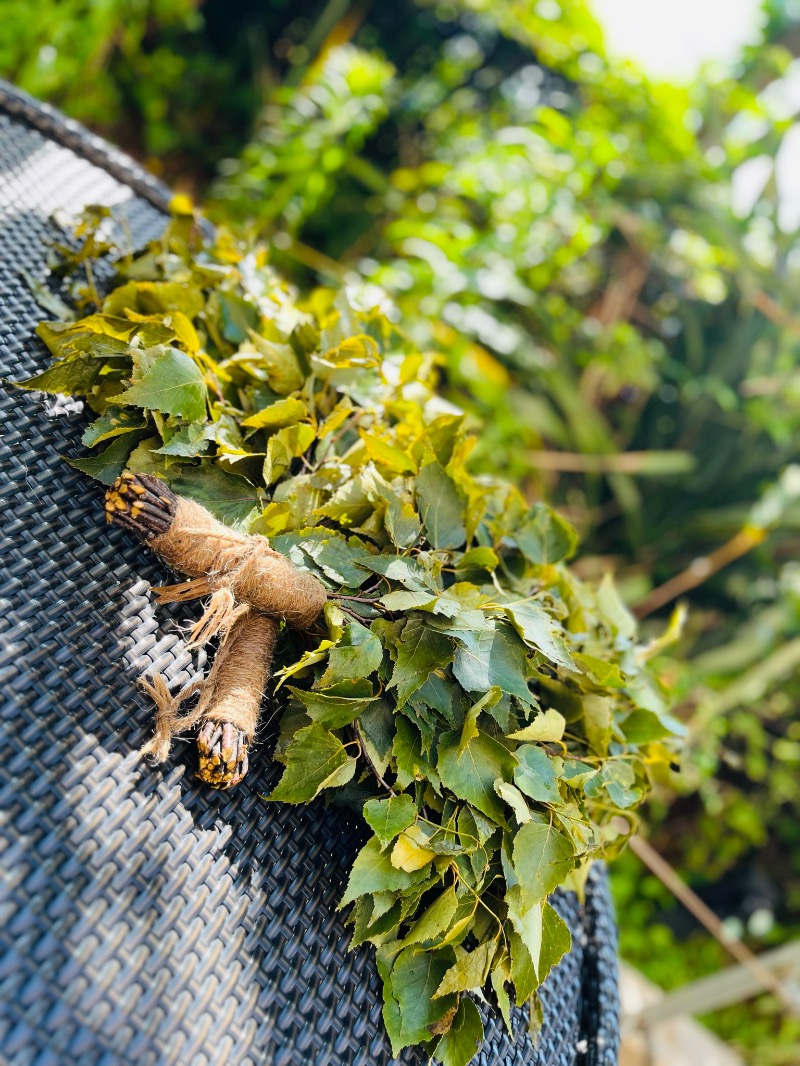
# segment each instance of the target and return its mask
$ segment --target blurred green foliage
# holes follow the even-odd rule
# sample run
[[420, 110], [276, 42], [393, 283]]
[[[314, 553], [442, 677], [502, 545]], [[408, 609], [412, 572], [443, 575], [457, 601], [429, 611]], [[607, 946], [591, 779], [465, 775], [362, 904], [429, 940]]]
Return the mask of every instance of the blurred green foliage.
[[[792, 0], [766, 2], [764, 38], [730, 72], [711, 69], [691, 87], [660, 86], [604, 54], [601, 32], [581, 0], [399, 0], [391, 5], [345, 0], [258, 3], [254, 0], [108, 0], [104, 3], [6, 0], [0, 31], [0, 73], [59, 105], [157, 165], [168, 178], [204, 194], [216, 215], [271, 237], [277, 263], [297, 276], [343, 279], [388, 307], [419, 346], [441, 352], [451, 399], [485, 419], [478, 462], [522, 480], [530, 494], [557, 500], [584, 535], [584, 574], [615, 570], [630, 603], [651, 606], [650, 592], [679, 574], [691, 608], [679, 658], [661, 658], [660, 669], [692, 731], [691, 754], [675, 792], [664, 792], [651, 812], [654, 844], [696, 885], [724, 881], [756, 863], [776, 885], [775, 931], [747, 933], [754, 948], [800, 931], [800, 842], [798, 836], [800, 749], [800, 436], [800, 260], [795, 182], [800, 104], [800, 6]], [[685, 980], [724, 962], [716, 948], [695, 936], [683, 944], [659, 921], [669, 902], [630, 856], [615, 874], [624, 909], [623, 948], [658, 980]], [[750, 1012], [721, 1012], [710, 1021], [728, 1037], [748, 1046], [752, 1063], [789, 1062], [800, 1036], [764, 999]]]

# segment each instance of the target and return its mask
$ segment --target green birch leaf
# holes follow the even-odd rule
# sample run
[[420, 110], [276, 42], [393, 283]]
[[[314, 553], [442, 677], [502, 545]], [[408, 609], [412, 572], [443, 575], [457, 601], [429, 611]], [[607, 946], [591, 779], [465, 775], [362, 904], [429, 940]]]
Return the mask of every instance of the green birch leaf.
[[42, 372], [22, 381], [14, 382], [16, 387], [32, 390], [37, 390], [52, 394], [61, 394], [75, 396], [84, 396], [90, 393], [102, 369], [102, 362], [92, 355], [81, 355], [64, 361], [55, 363]]
[[400, 549], [408, 549], [418, 541], [421, 531], [421, 523], [410, 498], [396, 492], [391, 492], [386, 500], [386, 512], [384, 518], [386, 529], [393, 543]]
[[563, 881], [573, 868], [575, 859], [573, 846], [570, 839], [552, 825], [532, 820], [520, 828], [514, 839], [513, 850], [513, 867], [519, 882], [522, 908], [527, 909], [545, 898]]
[[622, 809], [626, 809], [640, 802], [642, 797], [641, 790], [635, 787], [635, 772], [629, 763], [617, 760], [608, 762], [598, 770], [594, 776], [587, 779], [584, 783], [584, 790], [588, 798], [596, 798], [604, 789], [614, 805]]
[[401, 589], [388, 593], [380, 598], [380, 602], [389, 612], [406, 612], [431, 606], [436, 602], [437, 594], [431, 590], [416, 592], [405, 589]]
[[112, 405], [106, 408], [105, 413], [89, 425], [84, 431], [81, 440], [85, 446], [92, 447], [106, 440], [111, 439], [129, 431], [146, 428], [146, 416], [139, 412], [118, 407]]
[[527, 1001], [538, 987], [538, 977], [534, 963], [522, 939], [516, 931], [512, 929], [507, 935], [511, 951], [511, 976], [514, 987], [516, 1005], [520, 1006]]
[[368, 931], [368, 939], [376, 945], [384, 941], [392, 942], [394, 933], [402, 919], [402, 899], [397, 899], [385, 913], [379, 916], [374, 916]]
[[460, 684], [467, 692], [484, 692], [494, 686], [528, 704], [535, 703], [535, 698], [524, 680], [528, 677], [527, 650], [514, 631], [507, 626], [500, 624], [495, 629], [477, 633], [464, 632], [458, 635], [459, 644], [455, 652], [453, 671]]
[[354, 902], [345, 924], [352, 925], [353, 931], [348, 947], [352, 951], [370, 939], [370, 927], [373, 921], [373, 904], [372, 897], [366, 896], [358, 899]]
[[444, 975], [434, 994], [437, 999], [452, 993], [480, 989], [485, 984], [488, 974], [491, 961], [497, 948], [497, 942], [493, 940], [486, 940], [472, 951], [462, 956], [458, 960]]
[[198, 288], [185, 282], [165, 281], [131, 281], [117, 289], [103, 303], [104, 314], [121, 314], [126, 308], [147, 315], [180, 311], [192, 320], [205, 306], [204, 298]]
[[433, 996], [454, 959], [454, 953], [449, 947], [436, 951], [425, 951], [413, 946], [404, 949], [398, 956], [391, 971], [392, 990], [399, 1008], [402, 1046], [429, 1041], [433, 1035], [432, 1030], [456, 1003], [456, 996], [444, 996], [435, 1000]]
[[480, 629], [484, 628], [483, 621], [488, 622], [487, 629], [492, 628], [491, 620], [483, 618], [480, 608], [487, 599], [472, 583], [459, 582], [445, 590], [436, 598], [431, 607], [434, 614], [442, 615], [449, 619], [455, 619], [457, 627], [466, 629], [475, 628]]
[[219, 292], [218, 297], [218, 302], [220, 317], [220, 324], [223, 335], [231, 344], [240, 345], [246, 340], [252, 330], [257, 327], [259, 318], [258, 309], [251, 303], [235, 294], [228, 292]]
[[326, 350], [323, 355], [317, 358], [325, 365], [342, 368], [357, 368], [366, 369], [379, 365], [380, 360], [376, 341], [371, 337], [364, 334], [347, 338], [334, 348]]
[[447, 931], [458, 909], [458, 899], [456, 895], [455, 886], [451, 885], [433, 902], [411, 926], [402, 942], [404, 946], [425, 942]]
[[345, 396], [336, 404], [333, 410], [324, 420], [320, 426], [318, 434], [319, 438], [323, 439], [338, 429], [352, 416], [354, 409], [353, 404], [349, 397]]
[[[331, 729], [339, 729], [353, 722], [376, 696], [355, 697], [341, 693], [342, 685], [334, 686], [334, 691], [310, 691], [289, 686], [289, 690], [304, 706], [310, 718], [321, 725]], [[371, 686], [366, 682], [366, 687], [371, 693]]]
[[544, 1012], [541, 999], [538, 992], [533, 992], [529, 999], [529, 1007], [528, 1032], [532, 1043], [537, 1046], [540, 1037], [544, 1022]]
[[477, 547], [471, 549], [463, 554], [457, 563], [457, 570], [481, 569], [492, 573], [500, 563], [497, 555], [494, 550], [488, 547]]
[[464, 523], [464, 506], [453, 481], [438, 462], [433, 462], [422, 468], [415, 481], [415, 489], [419, 513], [431, 544], [435, 549], [459, 548], [465, 543], [466, 531]]
[[383, 852], [380, 840], [373, 836], [362, 849], [353, 864], [345, 893], [339, 904], [339, 910], [359, 897], [372, 893], [407, 890], [423, 879], [424, 873], [420, 871], [411, 873], [395, 868], [391, 863], [389, 852]]
[[391, 760], [392, 746], [395, 733], [394, 718], [392, 708], [386, 699], [378, 699], [364, 710], [359, 718], [357, 726], [359, 735], [366, 749], [368, 757], [380, 774], [385, 773]]
[[513, 1039], [513, 1032], [510, 1000], [506, 985], [511, 979], [510, 960], [509, 955], [503, 955], [500, 959], [496, 959], [490, 974], [490, 979], [497, 1001], [498, 1006], [502, 1016], [508, 1033]]
[[439, 946], [459, 943], [463, 940], [473, 923], [478, 906], [476, 898], [465, 895], [459, 899], [457, 911], [446, 933], [440, 941]]
[[344, 526], [355, 528], [369, 519], [375, 509], [373, 501], [360, 479], [356, 477], [347, 481], [328, 498], [324, 505], [316, 509], [315, 514], [321, 518], [329, 518]]
[[342, 638], [339, 643], [329, 654], [329, 665], [319, 682], [320, 688], [325, 688], [341, 680], [348, 679], [365, 678], [378, 669], [383, 659], [383, 649], [380, 640], [365, 626], [352, 620], [346, 627]]
[[521, 939], [527, 950], [532, 964], [537, 975], [537, 982], [542, 982], [539, 973], [543, 939], [543, 905], [541, 901], [524, 910], [522, 906], [520, 885], [516, 885], [509, 889], [506, 895], [506, 901], [508, 909], [508, 916], [514, 929]]
[[542, 503], [537, 503], [532, 508], [526, 521], [513, 533], [521, 552], [532, 562], [538, 565], [551, 565], [571, 556], [577, 547], [578, 535], [572, 526], [548, 506]]
[[514, 781], [518, 788], [533, 800], [544, 803], [561, 804], [563, 801], [558, 786], [558, 771], [563, 768], [562, 760], [550, 757], [545, 750], [535, 745], [523, 744], [513, 752], [518, 764], [514, 771]]
[[[395, 891], [387, 890], [374, 893], [368, 897], [372, 903], [372, 918], [373, 922], [377, 918], [389, 912], [396, 902], [397, 892]], [[359, 897], [363, 899], [367, 897]]]
[[55, 293], [50, 290], [46, 282], [35, 277], [23, 268], [18, 268], [18, 272], [25, 282], [28, 288], [34, 296], [39, 307], [62, 320], [71, 321], [75, 316], [75, 312]]
[[520, 601], [514, 603], [502, 604], [502, 610], [525, 643], [539, 651], [555, 664], [572, 671], [577, 669], [558, 623], [544, 608], [529, 601]]
[[397, 707], [402, 707], [407, 701], [410, 695], [422, 686], [433, 669], [445, 666], [453, 660], [453, 644], [449, 638], [433, 630], [418, 615], [412, 615], [405, 624], [397, 645], [397, 656], [392, 676], [388, 687], [396, 690]]
[[540, 957], [538, 965], [538, 973], [540, 982], [544, 982], [551, 970], [571, 948], [571, 934], [569, 928], [560, 916], [550, 904], [545, 902], [543, 906], [542, 923], [542, 944]]
[[622, 725], [622, 729], [628, 742], [632, 744], [640, 745], [672, 736], [684, 736], [686, 732], [686, 726], [678, 720], [668, 715], [661, 716], [649, 710], [637, 709], [627, 716]]
[[478, 1009], [469, 997], [462, 997], [450, 1029], [441, 1037], [433, 1053], [433, 1057], [444, 1066], [466, 1066], [479, 1050], [484, 1035], [483, 1024]]
[[446, 413], [438, 416], [426, 427], [426, 435], [440, 463], [446, 466], [451, 460], [456, 442], [460, 438], [465, 421], [465, 415], [461, 414]]
[[266, 798], [271, 801], [294, 803], [309, 802], [325, 788], [346, 784], [352, 777], [356, 767], [356, 760], [348, 755], [340, 740], [321, 726], [315, 723], [297, 731], [285, 754], [286, 768], [279, 783]]
[[[461, 809], [458, 816], [458, 829], [460, 844], [465, 850], [474, 851], [481, 848], [497, 827], [487, 818], [469, 806], [465, 804]], [[476, 819], [480, 818], [480, 825]]]
[[130, 352], [130, 340], [137, 326], [126, 319], [112, 318], [102, 315], [91, 315], [78, 322], [61, 323], [57, 322], [41, 322], [35, 330], [57, 361], [71, 360], [78, 355], [89, 355], [96, 360], [101, 361], [128, 356]]
[[372, 557], [361, 541], [354, 537], [348, 539], [340, 533], [324, 528], [300, 529], [301, 530], [271, 537], [271, 546], [289, 556], [295, 565], [310, 570], [338, 587], [343, 585], [349, 588], [356, 588], [365, 581], [368, 575], [363, 565]]
[[405, 789], [415, 780], [428, 779], [435, 790], [439, 792], [439, 779], [434, 767], [425, 753], [420, 738], [420, 729], [402, 715], [396, 715], [396, 731], [393, 744], [393, 753], [395, 758], [397, 777], [397, 787]]
[[66, 459], [70, 465], [105, 485], [111, 485], [122, 472], [131, 453], [146, 435], [147, 431], [134, 431], [125, 433], [117, 438], [105, 449], [101, 453], [81, 459]]
[[377, 466], [381, 466], [393, 473], [405, 474], [410, 473], [416, 473], [417, 467], [411, 456], [401, 449], [371, 434], [361, 430], [360, 435], [368, 456]]
[[383, 1001], [382, 1015], [387, 1034], [390, 1040], [393, 1056], [398, 1056], [404, 1045], [401, 1033], [401, 1021], [399, 1005], [394, 995], [392, 981], [392, 969], [396, 960], [396, 952], [391, 948], [379, 945], [376, 952], [376, 963], [382, 987]]
[[577, 652], [574, 657], [574, 661], [581, 671], [588, 675], [591, 681], [603, 688], [623, 688], [625, 680], [617, 663], [605, 661], [596, 657]]
[[167, 461], [156, 454], [155, 449], [159, 439], [154, 436], [147, 436], [133, 449], [128, 458], [126, 466], [129, 471], [139, 474], [144, 473], [162, 478], [171, 484], [175, 478], [168, 476]]
[[373, 830], [383, 846], [390, 842], [401, 832], [413, 824], [417, 815], [417, 809], [412, 798], [407, 795], [403, 794], [382, 799], [369, 800], [364, 804], [363, 813], [365, 820]]
[[169, 348], [165, 353], [157, 357], [142, 378], [120, 394], [111, 398], [114, 403], [177, 415], [189, 421], [196, 421], [205, 418], [207, 410], [206, 388], [202, 373], [190, 357], [178, 349]]
[[440, 592], [428, 571], [415, 559], [410, 557], [386, 555], [377, 555], [364, 560], [362, 565], [367, 569], [402, 585], [408, 590], [421, 593], [432, 592], [436, 595]]
[[495, 779], [511, 780], [515, 763], [513, 758], [506, 748], [483, 732], [470, 740], [459, 756], [460, 737], [457, 733], [449, 732], [440, 736], [438, 769], [443, 785], [458, 797], [465, 800], [482, 813], [501, 825], [505, 823], [505, 811], [494, 789]]
[[198, 423], [191, 423], [180, 428], [170, 435], [168, 443], [162, 447], [155, 450], [155, 454], [160, 454], [191, 458], [203, 455], [208, 451], [211, 442], [206, 435], [206, 427]]
[[470, 740], [478, 736], [477, 719], [483, 710], [495, 706], [502, 697], [502, 692], [498, 687], [494, 686], [479, 700], [470, 707], [465, 718], [458, 750], [459, 757], [462, 755]]
[[259, 335], [253, 328], [248, 331], [249, 340], [240, 345], [239, 352], [223, 365], [232, 365], [257, 362], [266, 373], [270, 388], [280, 396], [286, 396], [302, 388], [305, 378], [296, 354], [291, 345], [279, 343]]
[[170, 485], [177, 494], [188, 496], [204, 506], [220, 521], [235, 528], [246, 528], [259, 509], [259, 496], [254, 486], [243, 477], [228, 472], [216, 465], [206, 463], [195, 467], [182, 467], [179, 477], [171, 479]]
[[276, 693], [290, 677], [299, 674], [325, 659], [329, 651], [334, 645], [334, 641], [323, 639], [316, 649], [305, 651], [299, 660], [274, 673], [273, 678], [280, 678], [275, 688]]
[[597, 604], [601, 611], [613, 630], [630, 639], [636, 634], [636, 620], [625, 605], [622, 600], [610, 574], [606, 574], [603, 579], [597, 592]]
[[450, 678], [442, 671], [434, 670], [415, 694], [414, 699], [423, 701], [426, 705], [439, 713], [447, 722], [451, 728], [456, 728], [461, 720], [460, 701]]
[[600, 756], [606, 756], [612, 736], [613, 715], [612, 708], [612, 701], [606, 697], [590, 694], [583, 696], [583, 721], [585, 733], [592, 750]]

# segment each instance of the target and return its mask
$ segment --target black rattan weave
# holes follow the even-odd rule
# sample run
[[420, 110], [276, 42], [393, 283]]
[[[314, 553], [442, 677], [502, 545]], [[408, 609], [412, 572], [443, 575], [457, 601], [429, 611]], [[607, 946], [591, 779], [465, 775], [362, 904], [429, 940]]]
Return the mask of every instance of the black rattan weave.
[[[134, 683], [144, 668], [157, 666], [178, 684], [195, 671], [177, 628], [182, 609], [154, 611], [147, 588], [168, 578], [158, 562], [119, 530], [102, 525], [101, 492], [57, 456], [78, 454], [84, 418], [78, 405], [11, 390], [0, 394], [2, 541], [0, 599], [2, 710], [0, 714], [0, 804], [6, 819], [0, 826], [0, 1060], [18, 1066], [188, 1063], [194, 1066], [342, 1066], [390, 1063], [391, 1056], [381, 1023], [379, 988], [370, 951], [346, 952], [347, 935], [335, 908], [362, 831], [338, 809], [272, 807], [259, 798], [277, 778], [265, 751], [256, 752], [249, 780], [229, 794], [213, 792], [192, 779], [190, 757], [180, 752], [164, 771], [148, 768], [135, 754], [151, 727], [151, 709]], [[62, 237], [52, 212], [73, 215], [89, 202], [117, 205], [117, 216], [139, 244], [160, 230], [167, 191], [119, 153], [10, 87], [0, 87], [0, 372], [13, 380], [43, 368], [48, 358], [32, 331], [42, 314], [19, 270], [43, 278], [47, 242]], [[536, 1051], [526, 1036], [510, 1042], [490, 1012], [480, 1066], [613, 1066], [617, 1057], [616, 939], [604, 873], [591, 877], [585, 908], [570, 893], [557, 896], [556, 905], [573, 930], [574, 948], [545, 984], [545, 1026]], [[403, 1063], [423, 1063], [425, 1057], [413, 1051], [400, 1057]]]

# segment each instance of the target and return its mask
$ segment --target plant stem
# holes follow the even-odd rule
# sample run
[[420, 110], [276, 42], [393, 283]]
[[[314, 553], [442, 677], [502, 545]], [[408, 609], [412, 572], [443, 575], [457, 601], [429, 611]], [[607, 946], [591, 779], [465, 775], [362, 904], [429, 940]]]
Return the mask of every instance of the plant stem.
[[682, 572], [653, 590], [632, 609], [637, 618], [642, 619], [705, 582], [710, 577], [764, 541], [767, 535], [766, 530], [753, 526], [744, 526], [735, 536], [708, 555], [696, 559]]
[[696, 894], [652, 846], [641, 837], [635, 836], [630, 839], [629, 846], [645, 865], [650, 869], [697, 920], [735, 959], [749, 970], [764, 988], [772, 993], [784, 1007], [794, 1013], [797, 1005], [785, 992], [778, 979], [738, 937], [731, 935], [719, 918]]

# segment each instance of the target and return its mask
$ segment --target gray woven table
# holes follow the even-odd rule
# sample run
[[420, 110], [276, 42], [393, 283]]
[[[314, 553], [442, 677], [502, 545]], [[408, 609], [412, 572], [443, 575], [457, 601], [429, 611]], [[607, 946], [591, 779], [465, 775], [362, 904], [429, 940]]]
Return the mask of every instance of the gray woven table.
[[[215, 793], [193, 780], [190, 754], [179, 751], [166, 770], [148, 768], [135, 754], [151, 730], [151, 709], [134, 683], [145, 667], [159, 668], [175, 683], [187, 681], [198, 667], [185, 650], [176, 625], [187, 609], [154, 611], [147, 587], [169, 579], [157, 560], [120, 531], [102, 525], [101, 491], [56, 457], [79, 454], [84, 415], [76, 403], [2, 390], [0, 397], [0, 475], [3, 515], [0, 566], [1, 791], [0, 976], [0, 1061], [12, 1064], [154, 1064], [308, 1066], [386, 1064], [393, 1060], [382, 1027], [378, 984], [370, 951], [346, 952], [347, 934], [335, 910], [351, 859], [365, 836], [352, 817], [319, 803], [309, 810], [267, 805], [259, 798], [278, 777], [268, 757], [269, 736], [255, 753], [249, 779], [232, 793]], [[61, 229], [89, 202], [113, 206], [122, 231], [140, 245], [162, 228], [168, 192], [123, 155], [56, 113], [0, 82], [0, 373], [13, 380], [45, 367], [48, 355], [32, 333], [43, 314], [20, 270], [43, 279], [48, 245], [65, 236]], [[480, 1066], [612, 1066], [617, 1058], [616, 938], [605, 876], [599, 869], [591, 877], [585, 907], [572, 894], [559, 894], [554, 903], [573, 931], [574, 947], [545, 983], [545, 1024], [536, 1050], [524, 1032], [524, 1015], [517, 1011], [518, 1038], [512, 1043], [490, 1010]], [[410, 1051], [400, 1061], [421, 1064], [426, 1057]]]

